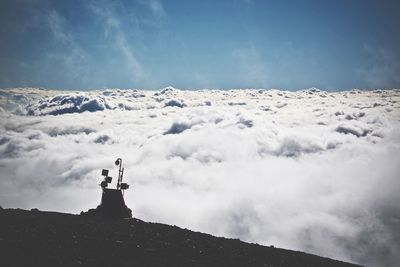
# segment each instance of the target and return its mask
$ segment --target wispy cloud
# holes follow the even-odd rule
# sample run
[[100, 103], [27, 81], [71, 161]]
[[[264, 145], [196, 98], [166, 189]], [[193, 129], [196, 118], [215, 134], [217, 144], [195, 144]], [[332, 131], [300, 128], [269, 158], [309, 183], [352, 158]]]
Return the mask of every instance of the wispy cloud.
[[241, 76], [241, 80], [248, 84], [255, 84], [260, 87], [267, 88], [269, 84], [268, 83], [269, 79], [267, 66], [260, 55], [259, 51], [253, 43], [249, 43], [247, 46], [236, 49], [233, 53], [234, 58], [238, 60], [239, 75]]
[[147, 79], [148, 75], [143, 64], [139, 59], [135, 50], [134, 45], [127, 40], [127, 36], [122, 26], [123, 23], [120, 19], [117, 13], [115, 6], [107, 3], [102, 2], [98, 2], [94, 3], [88, 5], [89, 9], [100, 19], [103, 25], [106, 38], [109, 38], [113, 40], [115, 46], [121, 53], [124, 57], [126, 65], [130, 73], [132, 82], [135, 83], [143, 81]]
[[88, 81], [87, 54], [81, 46], [77, 42], [73, 32], [68, 29], [68, 21], [54, 9], [49, 9], [45, 14], [44, 18], [47, 28], [50, 32], [52, 37], [52, 42], [54, 42], [56, 49], [51, 51], [46, 52], [45, 57], [51, 61], [49, 62], [60, 61], [64, 71], [63, 75], [66, 76], [70, 79], [79, 79], [83, 84]]
[[53, 10], [49, 10], [46, 17], [48, 24], [47, 24], [53, 35], [55, 39], [61, 42], [62, 43], [69, 45], [74, 45], [74, 41], [71, 35], [67, 34], [65, 31], [64, 26], [65, 22], [64, 20], [59, 14], [56, 10], [52, 9]]
[[392, 86], [396, 84], [400, 87], [400, 67], [399, 58], [393, 53], [389, 50], [382, 48], [378, 48], [368, 45], [364, 45], [364, 51], [366, 55], [370, 60], [370, 64], [361, 68], [358, 72], [361, 76], [371, 88], [381, 87], [382, 88]]
[[148, 6], [151, 10], [153, 14], [154, 17], [158, 18], [162, 18], [166, 16], [166, 13], [162, 3], [161, 0], [150, 0], [148, 1], [143, 1], [144, 4]]
[[246, 6], [248, 6], [253, 7], [254, 5], [254, 1], [252, 0], [240, 0], [238, 1]]

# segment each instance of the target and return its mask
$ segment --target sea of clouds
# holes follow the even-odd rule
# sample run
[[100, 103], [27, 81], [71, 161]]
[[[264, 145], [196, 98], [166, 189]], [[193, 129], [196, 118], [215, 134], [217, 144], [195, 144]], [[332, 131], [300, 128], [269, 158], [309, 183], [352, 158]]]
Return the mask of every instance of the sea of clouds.
[[125, 193], [125, 200], [135, 217], [145, 220], [177, 225], [185, 228], [262, 244], [304, 251], [338, 259], [374, 266], [395, 266], [400, 260], [400, 90], [392, 90], [324, 92], [314, 88], [295, 92], [272, 90], [209, 90], [187, 91], [168, 87], [158, 91], [109, 89], [83, 92], [45, 90], [36, 88], [13, 88], [0, 90], [0, 203], [3, 208], [34, 208], [75, 213], [96, 207], [100, 201], [101, 168], [109, 168], [115, 181], [118, 169], [112, 163], [121, 156], [125, 169], [124, 181], [132, 186]]

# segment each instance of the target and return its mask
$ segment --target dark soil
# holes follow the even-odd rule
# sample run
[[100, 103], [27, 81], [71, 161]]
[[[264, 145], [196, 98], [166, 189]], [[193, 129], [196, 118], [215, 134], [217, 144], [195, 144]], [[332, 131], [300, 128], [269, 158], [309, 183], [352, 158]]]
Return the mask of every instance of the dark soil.
[[300, 252], [246, 243], [236, 239], [226, 239], [184, 229], [178, 227], [155, 223], [149, 223], [136, 219], [107, 220], [102, 218], [33, 210], [29, 211], [17, 209], [0, 209], [0, 266], [147, 266], [151, 267], [164, 266], [242, 266], [357, 266], [351, 264]]

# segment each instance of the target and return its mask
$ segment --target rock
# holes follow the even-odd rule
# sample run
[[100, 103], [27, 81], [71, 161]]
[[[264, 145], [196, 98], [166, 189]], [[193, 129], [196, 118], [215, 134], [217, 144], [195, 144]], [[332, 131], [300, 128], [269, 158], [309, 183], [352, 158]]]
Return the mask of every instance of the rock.
[[[168, 225], [156, 223], [148, 223], [137, 219], [115, 220], [106, 220], [97, 216], [83, 216], [51, 212], [4, 209], [0, 214], [0, 236], [1, 266], [75, 266], [79, 265], [90, 266], [150, 266], [154, 267], [183, 266], [213, 266], [217, 267], [256, 266], [286, 267], [291, 266], [339, 266], [348, 267], [356, 265], [295, 251], [246, 243], [236, 239], [221, 238]], [[31, 216], [34, 211], [36, 216]]]

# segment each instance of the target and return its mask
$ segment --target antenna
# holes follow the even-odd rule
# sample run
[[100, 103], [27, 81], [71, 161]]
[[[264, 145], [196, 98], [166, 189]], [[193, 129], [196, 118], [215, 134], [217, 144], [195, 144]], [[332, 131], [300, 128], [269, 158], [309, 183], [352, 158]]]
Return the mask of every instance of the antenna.
[[109, 172], [109, 170], [105, 169], [103, 169], [101, 175], [104, 176], [104, 180], [100, 184], [102, 188], [106, 188], [107, 187], [110, 182], [111, 184], [112, 178], [113, 177], [108, 176]]
[[117, 185], [117, 189], [119, 190], [121, 189], [121, 185], [123, 176], [124, 168], [122, 168], [122, 160], [123, 159], [119, 158], [115, 161], [115, 165], [119, 166], [119, 171]]
[[116, 166], [119, 166], [117, 183], [116, 188], [110, 188], [110, 184], [113, 178], [109, 176], [109, 169], [102, 169], [101, 173], [102, 179], [100, 185], [102, 189], [102, 195], [100, 205], [96, 209], [92, 209], [87, 212], [87, 214], [99, 215], [108, 218], [132, 218], [132, 212], [126, 205], [124, 199], [124, 194], [125, 190], [129, 188], [128, 184], [122, 182], [123, 180], [124, 169], [122, 165], [122, 158], [117, 158], [114, 162]]
[[[115, 160], [115, 165], [118, 166], [119, 166], [118, 178], [117, 183], [117, 190], [125, 190], [129, 188], [129, 185], [126, 183], [122, 183], [123, 176], [124, 172], [124, 168], [122, 166], [122, 160], [121, 158], [117, 158], [116, 162]], [[103, 180], [100, 185], [104, 190], [112, 180], [112, 177], [108, 176], [109, 172], [109, 170], [105, 169], [103, 169], [101, 174], [104, 176], [104, 180]]]

